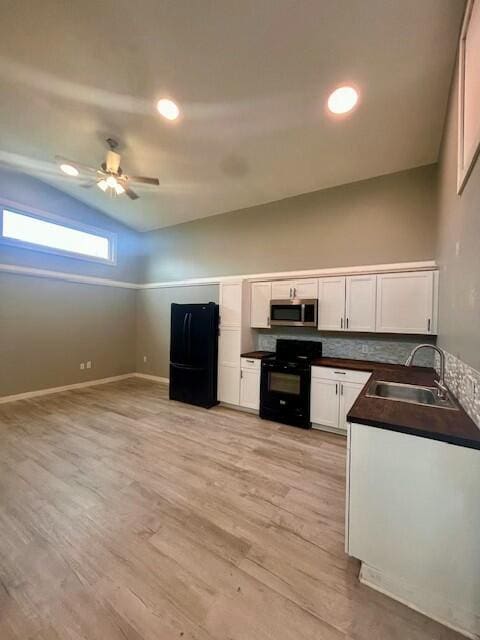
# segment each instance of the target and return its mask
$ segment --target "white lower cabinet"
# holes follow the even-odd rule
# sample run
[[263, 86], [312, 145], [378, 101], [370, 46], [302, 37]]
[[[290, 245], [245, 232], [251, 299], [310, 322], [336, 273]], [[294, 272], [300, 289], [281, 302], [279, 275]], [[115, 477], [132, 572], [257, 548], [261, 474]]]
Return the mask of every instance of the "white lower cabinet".
[[311, 397], [310, 418], [313, 423], [334, 428], [338, 428], [339, 424], [339, 411], [338, 388], [338, 382], [330, 380], [316, 379], [311, 379]]
[[362, 561], [360, 580], [368, 585], [457, 630], [472, 638], [480, 638], [480, 503], [478, 489], [480, 485], [480, 451], [431, 439], [353, 423], [349, 427], [347, 455], [347, 489], [346, 550], [348, 554]]
[[224, 365], [219, 365], [218, 378], [218, 401], [233, 405], [239, 405], [240, 378], [240, 370], [238, 366]]
[[346, 432], [347, 428], [347, 416], [350, 410], [360, 393], [364, 385], [363, 383], [353, 382], [340, 382], [340, 395], [339, 418], [339, 427]]
[[260, 372], [255, 370], [247, 369], [241, 369], [240, 400], [240, 406], [256, 410], [259, 411], [260, 393]]
[[258, 411], [260, 402], [260, 387], [261, 365], [261, 360], [252, 358], [241, 358], [240, 402], [240, 406]]
[[232, 328], [222, 328], [220, 332], [219, 341], [218, 368], [218, 400], [230, 404], [238, 405], [240, 400], [240, 364], [241, 334], [240, 329]]
[[347, 415], [370, 376], [370, 372], [353, 371], [323, 367], [312, 367], [310, 414], [310, 419], [314, 428], [333, 430], [347, 435]]

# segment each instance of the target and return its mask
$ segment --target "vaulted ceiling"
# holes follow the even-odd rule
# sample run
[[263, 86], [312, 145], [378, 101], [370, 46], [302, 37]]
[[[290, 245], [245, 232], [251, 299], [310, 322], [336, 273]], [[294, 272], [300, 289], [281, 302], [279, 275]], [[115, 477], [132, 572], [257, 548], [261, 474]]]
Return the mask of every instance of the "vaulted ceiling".
[[[0, 162], [29, 172], [139, 230], [161, 227], [416, 166], [436, 162], [464, 4], [462, 0], [164, 0], [84, 0], [70, 3], [63, 0], [2, 0], [0, 48]], [[59, 172], [53, 158], [57, 153], [90, 165], [100, 165], [105, 155], [104, 139], [110, 135], [121, 141], [122, 164], [127, 173], [160, 177], [160, 188], [140, 188], [141, 199], [110, 198], [97, 188], [86, 189]], [[326, 114], [325, 103], [331, 90], [342, 83], [352, 83], [360, 90], [360, 105], [348, 118], [336, 119]], [[174, 97], [181, 109], [182, 117], [174, 123], [163, 120], [154, 107], [162, 96]]]

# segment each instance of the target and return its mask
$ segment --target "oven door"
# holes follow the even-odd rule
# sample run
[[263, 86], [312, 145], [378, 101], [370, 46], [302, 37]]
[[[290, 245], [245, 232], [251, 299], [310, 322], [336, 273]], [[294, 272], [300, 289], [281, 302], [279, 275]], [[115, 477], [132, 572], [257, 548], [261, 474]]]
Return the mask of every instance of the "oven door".
[[290, 300], [272, 300], [270, 304], [270, 321], [272, 326], [317, 326], [317, 307], [318, 301], [314, 299], [292, 299]]
[[309, 411], [310, 405], [310, 369], [299, 369], [274, 363], [263, 362], [261, 374], [260, 417], [297, 426], [310, 427]]

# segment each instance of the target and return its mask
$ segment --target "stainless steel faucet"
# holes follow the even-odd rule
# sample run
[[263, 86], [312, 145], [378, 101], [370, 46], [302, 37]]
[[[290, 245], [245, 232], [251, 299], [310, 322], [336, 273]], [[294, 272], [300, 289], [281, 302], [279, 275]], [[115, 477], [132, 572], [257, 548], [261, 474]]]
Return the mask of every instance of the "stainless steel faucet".
[[435, 383], [438, 388], [438, 395], [441, 399], [445, 399], [447, 397], [448, 391], [447, 387], [446, 387], [444, 378], [445, 374], [445, 355], [444, 351], [435, 345], [431, 344], [420, 344], [415, 347], [407, 359], [405, 363], [406, 366], [411, 366], [415, 355], [420, 349], [424, 348], [428, 348], [432, 349], [438, 353], [440, 358], [440, 368], [439, 381], [435, 380]]

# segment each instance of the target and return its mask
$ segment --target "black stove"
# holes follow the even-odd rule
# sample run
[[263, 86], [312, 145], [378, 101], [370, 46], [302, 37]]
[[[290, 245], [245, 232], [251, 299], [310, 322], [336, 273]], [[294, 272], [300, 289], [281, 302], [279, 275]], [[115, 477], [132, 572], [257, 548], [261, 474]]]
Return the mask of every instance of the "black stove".
[[260, 406], [260, 417], [299, 427], [307, 428], [311, 427], [310, 416], [310, 397], [311, 363], [313, 359], [322, 355], [322, 343], [317, 341], [277, 339], [275, 356], [262, 360], [261, 377]]

